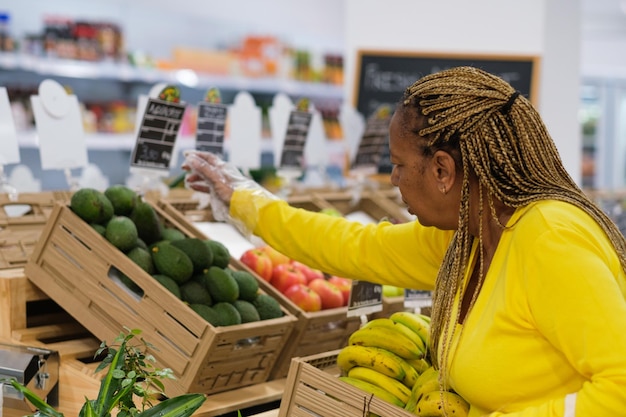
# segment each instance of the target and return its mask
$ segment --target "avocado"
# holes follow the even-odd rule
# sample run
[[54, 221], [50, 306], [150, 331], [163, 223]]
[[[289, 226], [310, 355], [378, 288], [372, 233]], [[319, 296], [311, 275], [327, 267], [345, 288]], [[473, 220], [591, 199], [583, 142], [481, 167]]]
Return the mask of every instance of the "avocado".
[[213, 255], [213, 260], [212, 265], [222, 268], [226, 268], [230, 262], [230, 253], [228, 249], [221, 242], [213, 240], [208, 239], [204, 241], [209, 247]]
[[204, 304], [190, 304], [189, 307], [209, 323], [214, 326], [218, 326], [222, 324], [220, 324], [220, 318], [217, 312], [211, 307]]
[[129, 216], [136, 225], [139, 237], [148, 245], [150, 245], [162, 239], [162, 234], [163, 226], [154, 208], [149, 203], [142, 200], [138, 200], [130, 216]]
[[109, 199], [100, 191], [93, 188], [81, 188], [72, 194], [70, 201], [70, 209], [87, 223], [92, 223], [103, 224], [110, 220], [113, 215], [113, 206]]
[[233, 302], [239, 298], [239, 287], [234, 277], [221, 268], [216, 266], [211, 266], [204, 276], [204, 283], [214, 302]]
[[104, 236], [108, 241], [123, 252], [127, 252], [137, 246], [138, 232], [133, 220], [125, 216], [116, 216], [107, 223]]
[[154, 274], [155, 270], [151, 254], [146, 250], [139, 247], [135, 247], [127, 253], [128, 257], [150, 275]]
[[254, 306], [251, 302], [239, 299], [240, 300], [236, 300], [231, 304], [237, 309], [240, 314], [242, 323], [246, 323], [260, 321], [260, 317], [258, 312]]
[[174, 240], [169, 243], [174, 246], [184, 251], [190, 258], [194, 267], [194, 273], [200, 273], [211, 266], [213, 259], [213, 255], [210, 248], [200, 239], [185, 237], [182, 239]]
[[231, 274], [237, 283], [239, 288], [239, 299], [248, 301], [252, 301], [256, 298], [259, 288], [259, 284], [257, 280], [253, 275], [246, 271], [242, 270], [238, 270], [236, 271], [231, 271]]
[[260, 316], [261, 320], [271, 319], [281, 317], [284, 315], [277, 300], [271, 296], [267, 294], [263, 293], [259, 293], [252, 303], [256, 308]]
[[166, 275], [173, 279], [180, 285], [186, 282], [193, 275], [193, 265], [191, 259], [180, 249], [173, 246], [168, 242], [164, 241], [151, 246], [151, 251], [152, 257], [156, 270], [161, 274]]
[[148, 251], [149, 251], [149, 248], [147, 244], [140, 238], [139, 239], [138, 237], [136, 246], [144, 249]]
[[138, 196], [136, 192], [128, 187], [120, 184], [109, 186], [104, 192], [104, 195], [111, 201], [115, 215], [129, 216], [135, 207]]
[[180, 284], [181, 299], [191, 304], [204, 304], [209, 306], [213, 304], [213, 302], [209, 292], [202, 284], [194, 280], [190, 280], [181, 285]]
[[176, 282], [171, 278], [165, 275], [160, 274], [156, 274], [152, 277], [178, 298], [182, 300], [182, 296], [180, 288]]
[[183, 233], [177, 229], [172, 227], [164, 227], [162, 231], [162, 239], [165, 240], [171, 241], [183, 239], [187, 236]]
[[219, 318], [218, 325], [225, 326], [236, 325], [242, 323], [242, 318], [239, 312], [235, 306], [228, 302], [219, 302], [211, 306], [217, 314]]
[[104, 236], [106, 228], [104, 225], [96, 223], [92, 223], [90, 224], [100, 235]]

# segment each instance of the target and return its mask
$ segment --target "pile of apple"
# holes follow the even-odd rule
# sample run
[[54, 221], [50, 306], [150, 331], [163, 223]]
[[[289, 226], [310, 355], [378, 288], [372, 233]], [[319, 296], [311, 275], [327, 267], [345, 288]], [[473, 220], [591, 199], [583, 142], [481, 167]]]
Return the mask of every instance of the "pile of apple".
[[327, 309], [343, 307], [348, 305], [352, 283], [351, 279], [332, 275], [328, 276], [321, 271], [310, 267], [300, 262], [291, 259], [268, 245], [247, 249], [240, 257], [240, 261], [250, 268], [293, 303], [306, 312], [313, 312]]

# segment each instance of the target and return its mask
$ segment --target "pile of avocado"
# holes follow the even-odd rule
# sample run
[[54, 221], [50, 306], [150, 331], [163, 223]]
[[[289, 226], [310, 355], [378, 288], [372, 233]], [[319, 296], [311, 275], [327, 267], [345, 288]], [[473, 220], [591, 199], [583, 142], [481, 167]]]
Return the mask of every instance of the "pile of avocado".
[[[215, 240], [188, 237], [176, 228], [166, 225], [150, 203], [146, 202], [132, 189], [123, 185], [112, 185], [103, 192], [92, 188], [81, 188], [73, 194], [70, 203], [71, 210], [91, 226], [107, 240], [177, 297], [213, 326], [227, 326], [281, 317], [283, 313], [276, 299], [260, 291], [257, 279], [247, 271], [230, 269], [229, 265], [231, 256], [227, 248], [221, 243]], [[124, 273], [118, 277], [132, 291], [142, 296], [142, 290]]]

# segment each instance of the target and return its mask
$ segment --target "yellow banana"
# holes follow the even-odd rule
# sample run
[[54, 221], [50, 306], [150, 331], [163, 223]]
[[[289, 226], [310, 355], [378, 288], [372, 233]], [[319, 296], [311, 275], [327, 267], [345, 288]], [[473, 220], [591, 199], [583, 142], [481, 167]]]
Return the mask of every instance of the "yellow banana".
[[414, 367], [405, 360], [403, 358], [401, 363], [404, 370], [405, 376], [402, 381], [408, 388], [412, 388], [417, 381], [420, 375]]
[[401, 333], [412, 341], [418, 347], [421, 352], [423, 357], [427, 349], [427, 347], [424, 343], [421, 337], [414, 332], [405, 325], [401, 323], [393, 321], [389, 318], [377, 318], [367, 322], [362, 328], [382, 327], [387, 328], [393, 329]]
[[418, 401], [421, 396], [431, 391], [440, 390], [439, 379], [439, 372], [434, 367], [430, 367], [421, 374], [418, 378], [415, 384], [412, 388], [412, 396], [416, 397]]
[[406, 361], [412, 366], [413, 366], [420, 375], [427, 369], [431, 367], [431, 363], [425, 358], [422, 358], [418, 359], [407, 359]]
[[348, 342], [349, 345], [356, 345], [376, 347], [382, 348], [394, 353], [402, 358], [411, 359], [415, 359], [423, 357], [423, 351], [408, 337], [399, 331], [388, 327], [374, 327], [363, 327], [353, 332], [350, 336]]
[[373, 395], [378, 398], [382, 400], [400, 407], [404, 407], [404, 403], [398, 398], [392, 394], [388, 391], [378, 386], [366, 381], [359, 379], [347, 376], [340, 376], [339, 379], [361, 390]]
[[431, 322], [431, 317], [427, 315], [421, 313], [419, 314], [421, 318], [425, 321], [430, 324]]
[[357, 345], [348, 345], [341, 349], [338, 354], [336, 360], [338, 367], [347, 373], [352, 368], [356, 366], [364, 366], [378, 371], [383, 374], [401, 381], [405, 378], [406, 374], [404, 363], [406, 363], [402, 358], [382, 348], [361, 346]]
[[407, 402], [412, 391], [401, 382], [395, 379], [381, 373], [373, 369], [365, 367], [358, 366], [349, 370], [348, 375], [347, 376], [362, 380], [376, 385], [392, 394], [402, 401], [403, 405]]
[[444, 416], [467, 417], [469, 413], [469, 405], [464, 399], [454, 392], [448, 391], [438, 391], [432, 391], [424, 395], [417, 404], [415, 412], [419, 417], [435, 417]]
[[401, 323], [408, 327], [413, 331], [418, 334], [423, 341], [426, 346], [429, 346], [430, 334], [430, 324], [425, 321], [418, 313], [414, 313], [406, 311], [399, 311], [391, 314], [389, 318], [394, 321]]

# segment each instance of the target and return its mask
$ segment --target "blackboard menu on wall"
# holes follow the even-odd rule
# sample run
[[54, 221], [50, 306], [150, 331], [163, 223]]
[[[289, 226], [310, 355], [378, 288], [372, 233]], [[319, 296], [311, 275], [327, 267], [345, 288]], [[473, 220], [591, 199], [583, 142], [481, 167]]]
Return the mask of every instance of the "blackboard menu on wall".
[[[534, 102], [537, 95], [539, 67], [539, 56], [501, 55], [438, 54], [393, 51], [359, 51], [357, 61], [356, 87], [354, 101], [355, 108], [367, 118], [378, 108], [385, 104], [395, 106], [402, 96], [405, 89], [423, 76], [456, 66], [474, 66], [499, 76], [508, 82], [524, 96]], [[386, 173], [391, 171], [387, 144], [384, 151], [379, 164], [379, 172]]]
[[303, 169], [304, 150], [312, 118], [312, 113], [297, 110], [291, 112], [289, 117], [288, 124], [283, 146], [280, 163], [280, 168], [296, 169], [298, 170]]

